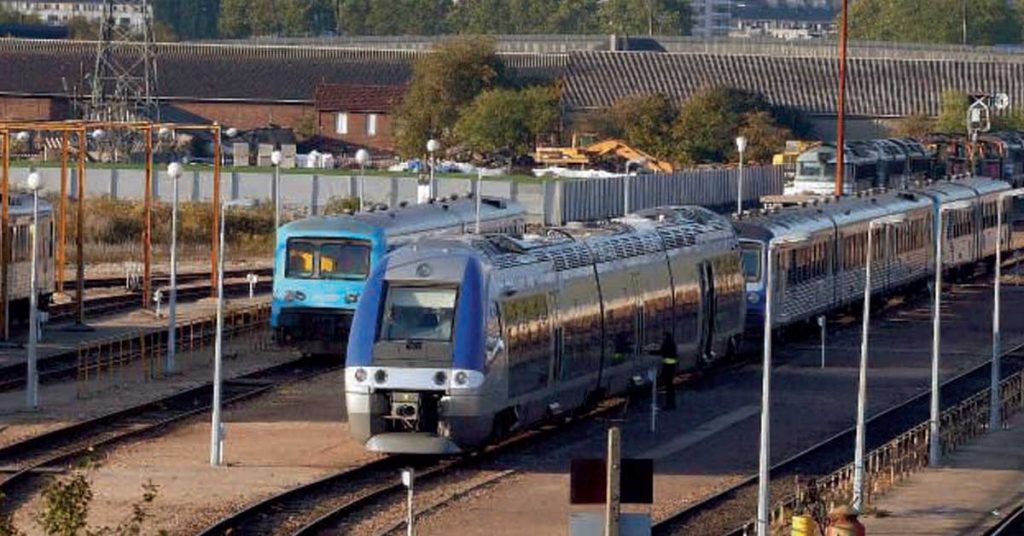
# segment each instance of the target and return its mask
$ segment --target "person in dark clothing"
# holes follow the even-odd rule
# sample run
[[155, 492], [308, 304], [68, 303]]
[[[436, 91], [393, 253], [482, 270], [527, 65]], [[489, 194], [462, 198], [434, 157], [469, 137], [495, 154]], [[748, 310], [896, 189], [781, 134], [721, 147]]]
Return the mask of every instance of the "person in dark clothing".
[[671, 334], [665, 333], [659, 352], [662, 361], [661, 374], [661, 380], [665, 390], [665, 397], [663, 409], [668, 410], [674, 410], [676, 406], [674, 381], [678, 364], [678, 355], [676, 345]]

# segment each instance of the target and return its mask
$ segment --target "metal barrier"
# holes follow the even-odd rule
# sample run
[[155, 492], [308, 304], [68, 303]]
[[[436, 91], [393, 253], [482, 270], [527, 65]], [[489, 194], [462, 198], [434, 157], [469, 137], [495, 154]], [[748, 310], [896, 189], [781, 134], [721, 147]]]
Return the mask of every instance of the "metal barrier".
[[[739, 172], [737, 168], [696, 169], [667, 174], [649, 174], [600, 178], [565, 179], [548, 182], [545, 189], [545, 224], [562, 225], [570, 221], [592, 221], [621, 216], [626, 211], [633, 211], [665, 205], [698, 205], [727, 212], [735, 210]], [[781, 166], [749, 166], [744, 169], [743, 178], [744, 205], [748, 207], [757, 206], [762, 196], [783, 194], [785, 177]]]
[[[928, 466], [930, 432], [927, 420], [865, 455], [865, 489], [864, 504], [869, 507], [878, 498], [919, 470]], [[810, 480], [795, 479], [795, 490], [783, 499], [776, 502], [771, 510], [770, 522], [774, 533], [788, 528], [795, 513], [811, 516], [823, 528], [828, 511], [838, 504], [849, 504], [852, 499], [854, 466], [852, 462], [828, 475]], [[941, 426], [943, 454], [950, 453], [988, 430], [990, 394], [987, 388], [942, 413]], [[1003, 423], [1024, 410], [1024, 370], [1001, 382], [1003, 406]], [[748, 530], [753, 528], [755, 523], [752, 519], [744, 528]]]
[[[77, 395], [82, 398], [120, 384], [133, 381], [153, 381], [165, 377], [164, 360], [167, 354], [167, 329], [150, 329], [137, 331], [121, 337], [91, 341], [80, 344], [77, 350]], [[270, 347], [272, 340], [269, 328], [270, 303], [224, 310], [223, 355], [225, 359], [235, 358], [244, 352], [261, 352]], [[179, 370], [199, 364], [207, 365], [212, 363], [216, 330], [216, 318], [212, 316], [186, 320], [178, 324], [176, 332], [176, 360]]]

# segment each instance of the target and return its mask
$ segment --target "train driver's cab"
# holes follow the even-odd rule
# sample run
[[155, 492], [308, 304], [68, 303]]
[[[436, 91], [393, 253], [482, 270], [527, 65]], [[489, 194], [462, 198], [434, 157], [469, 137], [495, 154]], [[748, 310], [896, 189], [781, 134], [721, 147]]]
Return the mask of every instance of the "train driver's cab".
[[765, 286], [764, 275], [765, 250], [764, 244], [757, 240], [740, 240], [741, 263], [744, 276], [748, 314], [748, 320], [751, 312], [759, 312], [763, 310]]

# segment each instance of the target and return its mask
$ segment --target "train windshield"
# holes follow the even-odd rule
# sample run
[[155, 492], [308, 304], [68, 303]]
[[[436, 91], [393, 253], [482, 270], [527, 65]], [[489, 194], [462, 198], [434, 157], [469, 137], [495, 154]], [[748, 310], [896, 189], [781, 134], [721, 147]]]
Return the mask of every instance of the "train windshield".
[[389, 286], [383, 312], [379, 334], [379, 339], [388, 341], [405, 340], [450, 341], [452, 337], [457, 292], [456, 288], [416, 287]]
[[292, 239], [288, 241], [286, 277], [301, 279], [363, 280], [368, 276], [370, 266], [370, 244], [364, 241]]
[[742, 265], [745, 278], [747, 282], [759, 282], [761, 278], [762, 247], [759, 243], [749, 242], [741, 242]]
[[798, 165], [798, 170], [797, 175], [800, 180], [805, 180], [814, 181], [823, 179], [823, 168], [821, 164], [816, 162], [800, 162]]

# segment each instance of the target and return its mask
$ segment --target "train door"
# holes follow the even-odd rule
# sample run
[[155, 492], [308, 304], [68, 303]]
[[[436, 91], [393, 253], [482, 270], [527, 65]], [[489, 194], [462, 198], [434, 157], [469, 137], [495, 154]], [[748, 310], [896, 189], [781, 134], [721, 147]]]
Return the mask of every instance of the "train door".
[[701, 296], [700, 304], [701, 316], [700, 345], [698, 351], [698, 359], [703, 365], [712, 362], [712, 349], [715, 338], [714, 333], [716, 328], [715, 319], [717, 315], [713, 268], [710, 262], [705, 261], [700, 264], [699, 273], [699, 281]]
[[633, 357], [635, 362], [641, 357], [647, 342], [645, 339], [646, 331], [645, 304], [643, 287], [640, 281], [640, 274], [635, 272], [631, 274], [631, 281], [634, 310], [634, 334]]
[[561, 382], [564, 376], [565, 368], [564, 333], [563, 323], [564, 323], [563, 313], [560, 306], [558, 292], [550, 292], [549, 297], [550, 310], [553, 312], [553, 339], [552, 343], [553, 347], [553, 358], [551, 363], [550, 380], [551, 385]]

